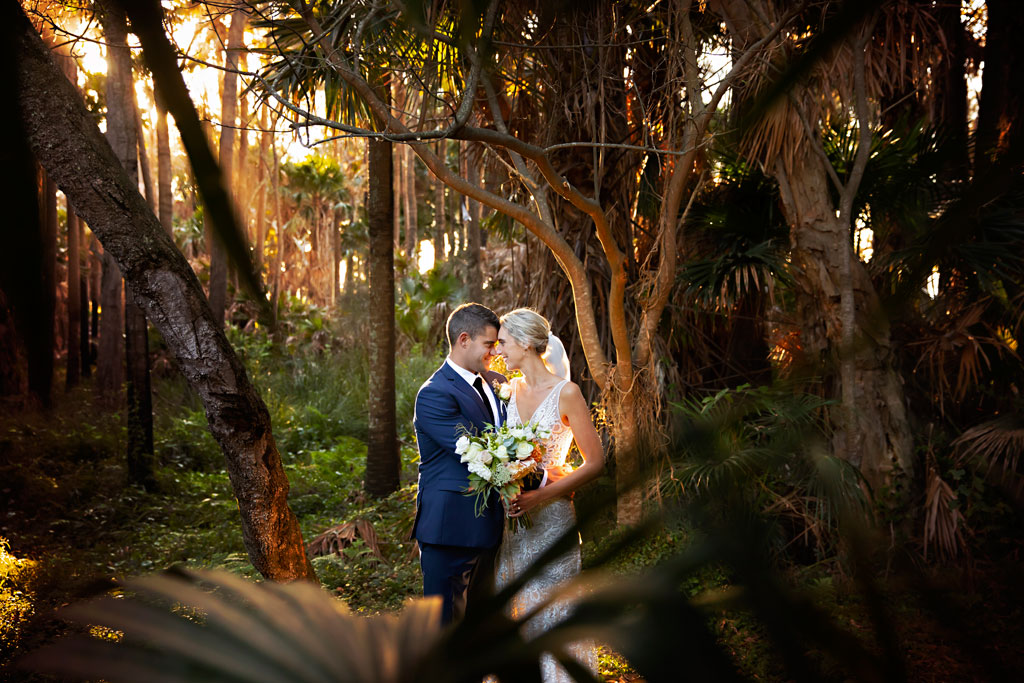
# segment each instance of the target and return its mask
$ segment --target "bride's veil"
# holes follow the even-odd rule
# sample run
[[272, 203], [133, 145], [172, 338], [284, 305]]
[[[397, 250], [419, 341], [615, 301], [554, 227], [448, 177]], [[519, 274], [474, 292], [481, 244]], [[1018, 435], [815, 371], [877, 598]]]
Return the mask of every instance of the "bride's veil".
[[567, 380], [570, 379], [570, 368], [568, 358], [564, 346], [559, 338], [549, 331], [547, 349], [541, 357], [548, 369], [554, 374]]

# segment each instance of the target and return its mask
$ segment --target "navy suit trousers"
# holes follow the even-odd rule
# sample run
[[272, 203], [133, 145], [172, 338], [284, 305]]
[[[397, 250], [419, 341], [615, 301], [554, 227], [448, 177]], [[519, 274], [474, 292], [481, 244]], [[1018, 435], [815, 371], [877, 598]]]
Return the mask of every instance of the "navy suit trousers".
[[479, 605], [493, 589], [495, 560], [498, 548], [474, 548], [420, 543], [420, 561], [423, 577], [423, 596], [437, 595], [442, 597], [442, 627], [465, 616], [467, 604], [474, 607]]

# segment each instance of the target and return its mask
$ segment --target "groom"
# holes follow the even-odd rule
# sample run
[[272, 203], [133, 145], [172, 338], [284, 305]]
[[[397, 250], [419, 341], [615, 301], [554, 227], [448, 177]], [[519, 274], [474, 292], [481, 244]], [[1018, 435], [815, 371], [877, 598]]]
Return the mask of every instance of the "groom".
[[490, 591], [497, 549], [502, 537], [504, 514], [499, 498], [493, 494], [482, 516], [476, 517], [473, 498], [465, 495], [468, 484], [468, 470], [455, 452], [455, 443], [463, 429], [477, 434], [485, 429], [485, 424], [500, 425], [505, 421], [505, 407], [491, 389], [491, 381], [504, 382], [504, 376], [485, 369], [493, 353], [500, 323], [493, 311], [477, 303], [467, 303], [459, 307], [449, 316], [446, 329], [451, 351], [443, 364], [420, 388], [415, 403], [414, 425], [420, 457], [417, 507], [413, 535], [419, 543], [424, 595], [442, 596], [442, 625], [461, 618], [474, 603], [474, 596], [483, 596]]

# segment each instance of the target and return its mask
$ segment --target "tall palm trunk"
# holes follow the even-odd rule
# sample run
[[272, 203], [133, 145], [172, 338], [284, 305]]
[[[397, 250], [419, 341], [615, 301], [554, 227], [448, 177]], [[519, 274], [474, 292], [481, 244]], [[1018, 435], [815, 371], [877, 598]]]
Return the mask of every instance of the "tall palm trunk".
[[419, 241], [418, 230], [418, 211], [416, 191], [415, 162], [415, 156], [408, 146], [403, 146], [405, 160], [404, 167], [405, 179], [404, 188], [405, 225], [406, 229], [405, 238], [405, 248], [406, 256], [409, 260], [412, 270], [417, 267]]
[[[441, 264], [445, 259], [445, 239], [447, 219], [445, 201], [445, 184], [439, 179], [435, 179], [434, 196], [434, 225], [433, 236], [434, 258], [435, 265]], [[440, 141], [439, 146], [439, 156], [445, 159], [445, 141]]]
[[56, 299], [56, 258], [58, 225], [56, 185], [48, 175], [44, 173], [44, 193], [45, 217], [42, 224], [43, 250], [41, 255], [42, 277], [42, 286], [41, 311], [42, 321], [40, 330], [42, 337], [38, 340], [40, 347], [36, 353], [38, 357], [36, 373], [30, 373], [30, 389], [45, 409], [51, 407], [54, 366], [54, 355], [56, 343], [55, 329]]
[[369, 178], [368, 216], [370, 249], [369, 282], [370, 331], [368, 348], [369, 356], [369, 432], [366, 469], [365, 488], [368, 494], [380, 497], [388, 495], [398, 488], [400, 463], [398, 450], [395, 397], [395, 302], [393, 222], [394, 201], [391, 182], [393, 146], [391, 142], [368, 140]]
[[254, 264], [258, 273], [262, 271], [266, 238], [266, 232], [267, 160], [267, 156], [270, 143], [271, 134], [268, 128], [268, 106], [260, 106], [260, 126], [261, 132], [260, 136], [259, 157], [257, 161], [257, 182], [258, 190], [255, 225]]
[[166, 109], [158, 103], [156, 121], [157, 153], [157, 180], [160, 222], [169, 235], [173, 235], [173, 209], [171, 156]]
[[[482, 207], [479, 203], [467, 197], [463, 200], [465, 204], [464, 215], [468, 213], [468, 219], [465, 224], [466, 237], [465, 241], [464, 260], [466, 272], [466, 280], [471, 300], [478, 301], [483, 298], [483, 275], [481, 257], [481, 221]], [[482, 185], [483, 173], [481, 161], [478, 154], [474, 154], [469, 143], [462, 143], [463, 153], [460, 160], [463, 165], [462, 174], [474, 185]]]
[[[235, 131], [238, 100], [237, 83], [238, 53], [244, 46], [244, 30], [248, 18], [245, 10], [237, 9], [232, 12], [225, 53], [225, 68], [222, 84], [221, 115], [221, 127], [218, 159], [225, 185], [229, 192], [233, 187], [233, 171]], [[209, 294], [210, 304], [216, 318], [223, 324], [227, 305], [227, 288], [228, 270], [226, 253], [218, 239], [211, 239], [210, 244], [210, 275]]]
[[[74, 211], [70, 200], [66, 200], [67, 256], [68, 261], [67, 276], [67, 326], [68, 330], [65, 389], [69, 390], [78, 385], [83, 373], [84, 350], [88, 347], [82, 343], [83, 319], [82, 311], [84, 298], [82, 290], [85, 283], [82, 276], [81, 261], [82, 232], [81, 223]], [[77, 63], [67, 55], [62, 55], [59, 63], [65, 75], [73, 85], [77, 83]]]
[[68, 391], [78, 385], [81, 374], [81, 352], [80, 337], [81, 305], [80, 242], [81, 234], [80, 223], [71, 204], [68, 200], [66, 205], [68, 260], [67, 279], [67, 317], [68, 331], [65, 387]]
[[[139, 133], [139, 119], [134, 98], [131, 57], [127, 42], [127, 21], [122, 8], [104, 1], [101, 5], [101, 18], [107, 49], [108, 70], [107, 79], [107, 133], [114, 151], [131, 181], [138, 185], [140, 159], [145, 162], [145, 153]], [[127, 285], [124, 309], [125, 355], [127, 374], [126, 392], [128, 407], [127, 453], [128, 469], [133, 480], [149, 489], [154, 485], [152, 466], [153, 442], [152, 409], [148, 349], [148, 330], [145, 315], [135, 302], [134, 294]], [[147, 191], [152, 209], [152, 183], [146, 178]], [[144, 170], [148, 170], [148, 162], [144, 164]]]

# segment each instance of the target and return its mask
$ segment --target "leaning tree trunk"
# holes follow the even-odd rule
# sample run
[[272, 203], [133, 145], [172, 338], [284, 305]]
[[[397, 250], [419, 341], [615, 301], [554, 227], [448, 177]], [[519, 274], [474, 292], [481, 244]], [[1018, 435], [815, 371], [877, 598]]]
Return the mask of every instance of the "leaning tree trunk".
[[287, 505], [288, 484], [271, 430], [269, 414], [209, 306], [194, 273], [124, 171], [69, 82], [61, 74], [17, 3], [4, 3], [0, 21], [1, 38], [14, 43], [17, 104], [31, 148], [123, 271], [140, 305], [172, 350], [186, 379], [203, 401], [211, 431], [223, 451], [242, 520], [243, 539], [254, 567], [270, 580], [315, 579], [304, 549], [297, 521]]
[[[837, 406], [833, 412], [833, 453], [858, 467], [875, 490], [890, 479], [894, 464], [908, 473], [912, 471], [912, 440], [906, 415], [902, 385], [895, 367], [888, 322], [866, 270], [852, 251], [850, 228], [837, 220], [823, 163], [805, 144], [792, 168], [782, 172], [780, 161], [775, 174], [780, 181], [783, 209], [790, 226], [796, 311], [795, 315], [805, 353], [813, 367], [824, 367], [829, 375], [836, 376], [843, 351], [852, 365], [852, 386], [846, 387], [853, 404]], [[855, 305], [855, 338], [848, 348], [843, 349], [840, 300], [843, 284], [840, 279], [844, 259], [849, 259]]]
[[370, 248], [369, 281], [370, 330], [368, 346], [369, 354], [369, 431], [365, 483], [367, 494], [380, 497], [386, 496], [398, 488], [400, 463], [398, 448], [395, 397], [395, 337], [393, 212], [394, 208], [393, 189], [390, 181], [393, 177], [392, 162], [393, 146], [391, 142], [368, 140], [369, 176], [368, 220]]

